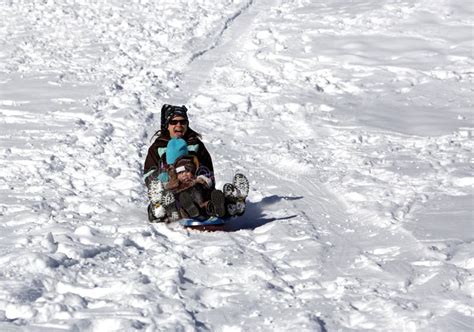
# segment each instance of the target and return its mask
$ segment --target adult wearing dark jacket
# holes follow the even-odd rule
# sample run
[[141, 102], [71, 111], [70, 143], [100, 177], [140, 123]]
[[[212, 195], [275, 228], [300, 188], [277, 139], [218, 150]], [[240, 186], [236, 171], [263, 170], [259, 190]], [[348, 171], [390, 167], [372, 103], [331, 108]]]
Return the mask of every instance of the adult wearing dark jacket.
[[186, 106], [165, 105], [161, 109], [161, 129], [157, 132], [157, 137], [150, 147], [144, 165], [144, 179], [149, 191], [151, 203], [148, 210], [150, 221], [158, 219], [165, 219], [170, 216], [164, 215], [164, 211], [160, 212], [156, 212], [154, 208], [159, 206], [153, 199], [161, 188], [156, 188], [157, 184], [161, 183], [165, 184], [169, 181], [168, 172], [170, 165], [167, 163], [166, 150], [168, 143], [172, 138], [181, 138], [186, 141], [189, 154], [195, 156], [200, 164], [195, 175], [202, 175], [211, 180], [208, 192], [210, 194], [215, 185], [214, 178], [214, 170], [211, 156], [203, 143], [200, 139], [201, 135], [191, 128], [190, 129]]
[[149, 148], [144, 167], [144, 175], [145, 181], [148, 185], [151, 179], [158, 177], [164, 182], [167, 182], [167, 177], [163, 174], [167, 173], [169, 165], [166, 162], [166, 148], [168, 143], [171, 138], [181, 138], [185, 140], [188, 145], [189, 154], [196, 156], [200, 164], [197, 173], [209, 177], [214, 183], [214, 170], [211, 156], [203, 143], [200, 139], [201, 135], [190, 128], [187, 114], [187, 110], [185, 106], [180, 106], [164, 105], [162, 108], [161, 125], [161, 129], [157, 134], [158, 136], [154, 142]]

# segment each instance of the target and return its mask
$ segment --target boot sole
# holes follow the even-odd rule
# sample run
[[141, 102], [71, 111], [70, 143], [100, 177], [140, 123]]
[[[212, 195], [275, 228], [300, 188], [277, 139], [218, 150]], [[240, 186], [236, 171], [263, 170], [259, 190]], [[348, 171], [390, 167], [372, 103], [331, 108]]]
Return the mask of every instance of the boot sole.
[[226, 213], [225, 206], [225, 197], [222, 191], [218, 190], [214, 190], [211, 194], [211, 201], [214, 207], [215, 211], [214, 211], [216, 216], [219, 217], [224, 217]]
[[195, 218], [199, 216], [200, 215], [199, 210], [195, 204], [192, 197], [190, 193], [186, 192], [182, 192], [179, 197], [179, 202], [181, 206], [191, 218]]

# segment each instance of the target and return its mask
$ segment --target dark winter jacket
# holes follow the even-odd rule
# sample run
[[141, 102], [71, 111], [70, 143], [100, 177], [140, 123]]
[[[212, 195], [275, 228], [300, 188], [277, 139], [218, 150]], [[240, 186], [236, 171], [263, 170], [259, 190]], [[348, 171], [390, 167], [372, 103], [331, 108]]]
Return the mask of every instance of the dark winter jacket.
[[[169, 167], [166, 163], [166, 148], [170, 138], [158, 137], [150, 147], [145, 161], [144, 170], [144, 179], [147, 185], [151, 178], [155, 178], [163, 173], [167, 173]], [[196, 134], [192, 133], [184, 138], [188, 145], [189, 154], [196, 156], [199, 162], [199, 167], [196, 173], [198, 175], [204, 175], [211, 179], [214, 183], [214, 173], [212, 159], [205, 146]]]

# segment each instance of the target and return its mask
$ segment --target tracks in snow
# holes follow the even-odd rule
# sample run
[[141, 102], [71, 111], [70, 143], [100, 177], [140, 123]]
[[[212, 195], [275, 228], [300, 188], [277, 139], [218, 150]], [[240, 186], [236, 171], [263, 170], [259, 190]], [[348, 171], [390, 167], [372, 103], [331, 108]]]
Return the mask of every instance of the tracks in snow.
[[266, 13], [274, 2], [271, 0], [248, 0], [245, 6], [224, 22], [222, 29], [217, 32], [217, 38], [212, 39], [211, 45], [207, 45], [204, 49], [200, 50], [193, 54], [189, 61], [180, 78], [179, 88], [169, 92], [165, 98], [165, 102], [172, 104], [187, 104], [192, 99], [194, 94], [198, 92], [200, 86], [205, 83], [216, 64], [232, 56], [232, 52], [236, 51], [238, 47], [240, 39], [245, 38], [255, 18]]
[[[406, 185], [413, 184], [410, 163], [417, 160], [413, 155], [430, 156], [418, 171], [430, 181], [418, 183], [418, 188], [433, 181], [462, 194], [469, 188], [469, 177], [446, 178], [446, 174], [461, 172], [472, 148], [469, 142], [470, 129], [437, 140], [388, 134], [344, 125], [347, 116], [340, 109], [354, 110], [355, 95], [369, 96], [378, 78], [402, 96], [416, 87], [407, 83], [404, 72], [381, 66], [374, 72], [364, 57], [338, 57], [341, 43], [361, 52], [359, 42], [347, 44], [348, 31], [363, 31], [372, 26], [387, 33], [397, 21], [410, 19], [415, 6], [398, 2], [399, 11], [388, 11], [380, 1], [360, 1], [346, 8], [299, 1], [274, 2], [253, 0], [178, 10], [189, 2], [175, 2], [164, 9], [153, 3], [113, 5], [104, 3], [53, 11], [52, 6], [62, 7], [59, 2], [27, 4], [1, 12], [25, 14], [4, 20], [13, 23], [0, 30], [3, 44], [11, 26], [25, 26], [15, 40], [24, 42], [6, 47], [2, 54], [1, 96], [2, 126], [5, 142], [0, 153], [3, 167], [0, 181], [2, 229], [1, 263], [5, 268], [0, 278], [1, 324], [15, 323], [43, 327], [53, 320], [63, 329], [117, 329], [214, 330], [218, 328], [281, 330], [296, 328], [311, 330], [400, 328], [400, 320], [410, 329], [448, 326], [454, 311], [460, 318], [459, 327], [470, 314], [466, 299], [470, 291], [469, 243], [417, 240], [403, 227], [414, 206], [428, 197], [407, 195]], [[190, 102], [192, 118], [213, 154], [220, 183], [230, 179], [236, 169], [246, 172], [253, 182], [247, 214], [229, 226], [230, 233], [179, 233], [162, 225], [145, 225], [144, 192], [140, 179], [141, 159], [146, 151], [147, 128], [156, 126], [156, 118], [145, 114], [146, 109], [158, 112], [166, 94], [171, 102]], [[11, 75], [15, 71], [25, 72], [21, 82], [26, 91], [41, 90], [35, 97], [17, 95], [19, 84]], [[32, 23], [39, 24], [43, 35], [21, 39]], [[357, 67], [341, 65], [346, 59], [362, 61]], [[59, 52], [78, 45], [75, 55]], [[421, 75], [413, 83], [422, 87], [425, 76]], [[399, 191], [385, 192], [386, 185]], [[377, 205], [382, 195], [386, 205]], [[367, 212], [375, 209], [386, 216]], [[44, 51], [53, 55], [45, 61]]]

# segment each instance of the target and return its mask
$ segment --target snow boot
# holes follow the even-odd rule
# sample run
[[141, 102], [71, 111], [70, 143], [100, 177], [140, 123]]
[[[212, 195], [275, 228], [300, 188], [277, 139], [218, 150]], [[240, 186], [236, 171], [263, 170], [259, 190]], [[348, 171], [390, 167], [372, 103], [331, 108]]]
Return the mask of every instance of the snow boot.
[[160, 198], [160, 203], [163, 207], [164, 209], [169, 222], [176, 221], [180, 219], [180, 215], [176, 207], [176, 200], [174, 195], [171, 191], [167, 190], [164, 190]]
[[150, 182], [148, 186], [148, 195], [150, 202], [148, 209], [148, 218], [150, 222], [162, 222], [166, 221], [166, 214], [165, 210], [161, 205], [161, 201], [164, 189], [162, 184], [159, 180], [155, 179]]
[[161, 199], [162, 193], [163, 195], [164, 189], [163, 184], [158, 180], [157, 179], [151, 181], [148, 186], [148, 194], [150, 202], [153, 204], [159, 203]]
[[224, 194], [227, 200], [231, 202], [243, 201], [247, 198], [249, 191], [249, 182], [247, 178], [243, 174], [237, 173], [233, 179], [233, 183], [228, 183], [224, 184], [223, 189]]
[[246, 205], [245, 202], [249, 192], [249, 182], [245, 175], [238, 173], [233, 177], [233, 183], [228, 183], [224, 184], [223, 189], [224, 195], [227, 203], [226, 208], [230, 216], [240, 216], [244, 214]]
[[238, 189], [239, 193], [240, 199], [244, 200], [247, 198], [249, 191], [249, 182], [246, 176], [240, 173], [238, 173], [234, 175], [233, 182], [234, 187]]
[[175, 203], [175, 199], [174, 195], [171, 191], [165, 190], [161, 195], [159, 202], [159, 203], [165, 207], [167, 207]]
[[227, 211], [230, 216], [242, 216], [245, 212], [246, 203], [241, 201], [236, 201], [238, 202], [227, 204], [226, 207]]
[[245, 209], [246, 205], [245, 201], [240, 201], [236, 203], [236, 214], [237, 216], [241, 216], [245, 213]]
[[153, 204], [149, 204], [147, 210], [148, 218], [149, 222], [156, 222], [156, 218], [157, 219], [154, 215], [152, 205]]
[[181, 206], [189, 216], [191, 218], [197, 218], [200, 214], [199, 209], [194, 202], [193, 198], [190, 192], [186, 191], [183, 191], [179, 196], [179, 202]]
[[226, 201], [231, 202], [235, 202], [239, 199], [240, 195], [239, 191], [238, 190], [233, 184], [229, 183], [225, 183], [222, 190], [224, 194]]
[[218, 190], [213, 190], [211, 193], [211, 198], [207, 205], [206, 210], [207, 214], [211, 216], [221, 217], [221, 218], [225, 216], [226, 212], [225, 205], [225, 197], [222, 191]]
[[226, 205], [226, 209], [229, 215], [232, 217], [237, 215], [237, 208], [235, 203], [231, 203]]
[[147, 208], [148, 218], [149, 222], [155, 223], [164, 222], [168, 222], [168, 217], [167, 217], [165, 209], [158, 203], [154, 204], [150, 203]]

